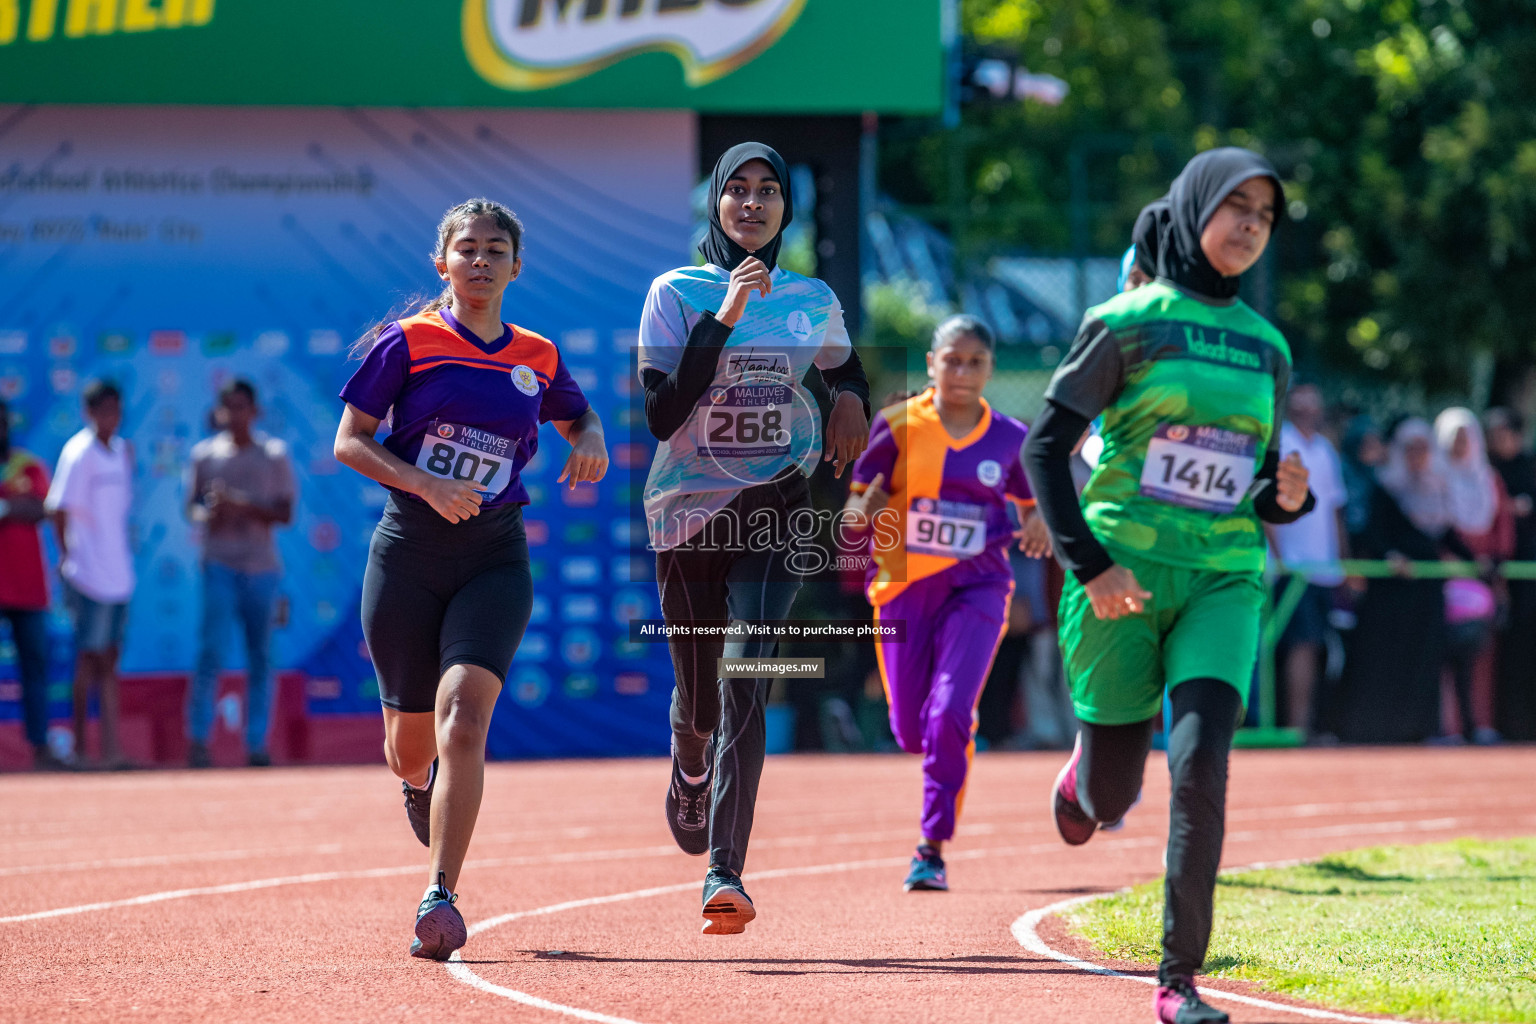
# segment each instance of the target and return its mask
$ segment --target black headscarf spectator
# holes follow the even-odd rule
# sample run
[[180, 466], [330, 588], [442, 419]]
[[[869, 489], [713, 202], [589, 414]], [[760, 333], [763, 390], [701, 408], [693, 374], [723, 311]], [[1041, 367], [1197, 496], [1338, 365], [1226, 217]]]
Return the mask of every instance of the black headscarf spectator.
[[[1342, 740], [1358, 742], [1419, 742], [1440, 734], [1440, 678], [1445, 638], [1445, 606], [1442, 580], [1404, 578], [1372, 579], [1358, 608], [1358, 619], [1346, 665], [1345, 688], [1339, 733]], [[1366, 527], [1357, 539], [1357, 552], [1364, 558], [1402, 562], [1439, 560], [1446, 552], [1467, 560], [1472, 555], [1455, 534], [1449, 495], [1431, 426], [1420, 418], [1407, 419], [1395, 430], [1386, 465], [1378, 472]]]
[[[1495, 728], [1508, 740], [1536, 740], [1536, 581], [1519, 580], [1509, 582], [1507, 614], [1499, 639], [1499, 661], [1495, 700]], [[1511, 409], [1495, 408], [1485, 415], [1490, 462], [1505, 484], [1515, 519], [1513, 559], [1520, 561], [1536, 561], [1536, 457], [1525, 447], [1523, 419]]]

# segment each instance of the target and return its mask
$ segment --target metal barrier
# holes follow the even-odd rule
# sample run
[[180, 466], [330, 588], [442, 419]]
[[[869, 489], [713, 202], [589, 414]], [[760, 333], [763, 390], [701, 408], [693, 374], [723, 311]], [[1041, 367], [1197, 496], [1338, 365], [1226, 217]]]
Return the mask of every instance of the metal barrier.
[[[1272, 564], [1266, 574], [1266, 610], [1259, 651], [1257, 708], [1260, 725], [1239, 731], [1237, 745], [1255, 747], [1299, 746], [1305, 737], [1300, 729], [1276, 727], [1276, 705], [1275, 654], [1282, 636], [1311, 579], [1317, 576], [1374, 579], [1402, 579], [1437, 580], [1500, 577], [1511, 581], [1536, 580], [1536, 561], [1511, 561], [1488, 567], [1476, 562], [1458, 561], [1402, 561], [1347, 559], [1329, 563]], [[1281, 577], [1290, 577], [1276, 599], [1274, 582]]]

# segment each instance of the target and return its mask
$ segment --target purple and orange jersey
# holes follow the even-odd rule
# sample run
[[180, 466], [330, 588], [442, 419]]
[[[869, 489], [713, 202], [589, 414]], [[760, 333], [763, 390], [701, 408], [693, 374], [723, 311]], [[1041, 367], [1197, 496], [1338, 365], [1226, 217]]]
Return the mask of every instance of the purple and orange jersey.
[[590, 407], [551, 340], [506, 323], [500, 337], [487, 343], [457, 321], [447, 308], [388, 324], [339, 396], [370, 416], [391, 420], [392, 428], [382, 445], [402, 460], [439, 476], [469, 481], [483, 493], [483, 508], [509, 503], [527, 504], [529, 499], [519, 475], [538, 449], [538, 426], [545, 422], [575, 420]]
[[887, 603], [912, 584], [964, 562], [969, 563], [966, 578], [977, 581], [993, 576], [1011, 582], [1012, 576], [1005, 549], [1017, 528], [1008, 514], [1009, 501], [1023, 507], [1034, 503], [1021, 460], [1021, 448], [1028, 430], [1022, 422], [992, 410], [983, 398], [980, 423], [965, 437], [953, 438], [941, 423], [931, 389], [875, 414], [869, 446], [854, 466], [852, 490], [859, 494], [881, 473], [891, 500], [870, 534], [871, 563], [867, 583], [867, 597], [876, 608]]

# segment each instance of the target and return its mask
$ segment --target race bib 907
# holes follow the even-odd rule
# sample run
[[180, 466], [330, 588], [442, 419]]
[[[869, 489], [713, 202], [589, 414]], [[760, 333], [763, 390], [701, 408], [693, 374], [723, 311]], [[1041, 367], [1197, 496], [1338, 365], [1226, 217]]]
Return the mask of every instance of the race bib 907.
[[475, 428], [435, 420], [428, 428], [415, 464], [419, 468], [437, 477], [466, 481], [488, 498], [496, 498], [510, 482], [517, 441]]
[[1231, 513], [1247, 494], [1255, 475], [1254, 458], [1257, 446], [1257, 437], [1215, 427], [1160, 424], [1149, 444], [1140, 482], [1140, 494], [1163, 502], [1216, 513]]
[[908, 511], [906, 545], [908, 552], [960, 559], [972, 557], [984, 551], [986, 540], [986, 509], [979, 505], [926, 498], [913, 499]]

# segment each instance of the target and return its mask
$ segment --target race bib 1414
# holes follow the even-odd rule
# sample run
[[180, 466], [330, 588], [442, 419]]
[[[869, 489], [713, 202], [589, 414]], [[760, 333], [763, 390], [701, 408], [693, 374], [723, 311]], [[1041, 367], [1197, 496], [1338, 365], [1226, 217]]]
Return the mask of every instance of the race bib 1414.
[[1235, 510], [1247, 493], [1254, 479], [1257, 437], [1210, 426], [1195, 426], [1159, 424], [1149, 445], [1140, 481], [1140, 494], [1171, 504], [1217, 513], [1229, 513]]

